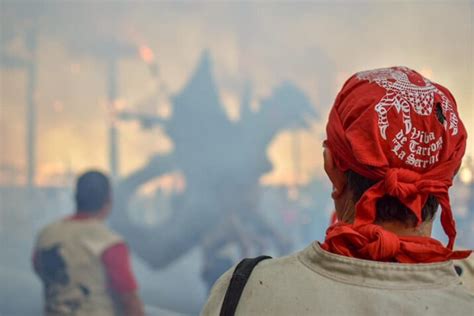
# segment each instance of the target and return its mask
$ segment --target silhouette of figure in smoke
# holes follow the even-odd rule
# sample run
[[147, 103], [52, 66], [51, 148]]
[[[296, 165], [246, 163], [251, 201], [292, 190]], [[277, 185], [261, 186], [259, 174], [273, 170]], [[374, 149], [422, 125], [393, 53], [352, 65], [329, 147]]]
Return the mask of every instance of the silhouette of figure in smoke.
[[[247, 90], [242, 102], [241, 119], [237, 122], [230, 121], [223, 110], [212, 74], [210, 57], [208, 53], [204, 53], [195, 72], [185, 87], [173, 100], [173, 114], [170, 119], [162, 122], [164, 129], [175, 145], [173, 152], [167, 155], [158, 155], [152, 158], [147, 165], [126, 177], [117, 185], [115, 206], [119, 207], [114, 213], [112, 224], [124, 235], [134, 251], [154, 268], [161, 268], [169, 264], [198, 244], [231, 214], [255, 223], [253, 230], [273, 234], [266, 226], [256, 210], [258, 203], [260, 177], [273, 168], [267, 156], [266, 149], [278, 132], [290, 128], [307, 128], [306, 120], [317, 116], [308, 99], [300, 90], [290, 83], [284, 83], [274, 90], [273, 95], [261, 102], [260, 110], [254, 113], [250, 109], [250, 91]], [[127, 203], [139, 186], [160, 175], [178, 170], [185, 176], [186, 186], [185, 192], [174, 201], [172, 215], [163, 223], [156, 227], [147, 228], [132, 222], [126, 214]]]

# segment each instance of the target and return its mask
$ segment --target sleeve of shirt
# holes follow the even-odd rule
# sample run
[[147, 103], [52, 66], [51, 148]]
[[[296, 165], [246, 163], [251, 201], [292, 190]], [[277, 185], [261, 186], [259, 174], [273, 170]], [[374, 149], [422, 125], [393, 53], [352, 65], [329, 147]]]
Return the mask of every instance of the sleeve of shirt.
[[104, 265], [108, 279], [108, 285], [115, 293], [124, 293], [136, 291], [138, 287], [131, 268], [130, 258], [128, 248], [125, 243], [121, 242], [108, 247], [102, 254], [102, 261]]

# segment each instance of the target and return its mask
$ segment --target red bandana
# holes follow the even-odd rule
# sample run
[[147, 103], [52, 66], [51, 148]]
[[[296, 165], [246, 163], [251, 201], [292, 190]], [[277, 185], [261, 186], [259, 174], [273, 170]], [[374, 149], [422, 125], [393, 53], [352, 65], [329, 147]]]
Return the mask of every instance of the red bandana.
[[[428, 263], [468, 257], [471, 251], [452, 251], [456, 234], [455, 224], [449, 200], [448, 191], [465, 151], [467, 134], [458, 114], [455, 100], [447, 89], [422, 77], [419, 73], [404, 67], [393, 67], [357, 73], [346, 82], [337, 97], [329, 116], [326, 144], [333, 154], [336, 164], [341, 171], [351, 170], [363, 176], [378, 182], [364, 193], [357, 205], [354, 224], [337, 223], [329, 227], [323, 249], [347, 256], [380, 261], [395, 261], [405, 263]], [[400, 237], [375, 225], [377, 200], [385, 195], [394, 196], [411, 209], [421, 224], [422, 210], [429, 194], [434, 195], [442, 206], [441, 223], [449, 239], [447, 247], [430, 237]]]

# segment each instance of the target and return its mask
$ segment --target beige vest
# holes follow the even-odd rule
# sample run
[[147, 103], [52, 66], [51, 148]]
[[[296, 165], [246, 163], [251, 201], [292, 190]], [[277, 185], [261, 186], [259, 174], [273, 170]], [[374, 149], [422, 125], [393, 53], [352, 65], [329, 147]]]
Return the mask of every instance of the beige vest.
[[114, 315], [114, 303], [107, 289], [107, 281], [103, 265], [101, 261], [101, 256], [104, 250], [114, 244], [121, 242], [122, 238], [108, 229], [101, 221], [93, 219], [84, 219], [80, 220], [62, 220], [49, 225], [42, 230], [38, 236], [35, 250], [42, 262], [48, 261], [43, 266], [52, 268], [46, 272], [44, 282], [45, 305], [46, 315], [71, 315], [80, 316], [85, 315], [92, 316], [99, 315], [103, 316]]
[[[265, 260], [258, 264], [249, 279], [236, 310], [236, 315], [270, 315], [274, 316], [285, 315], [402, 315], [474, 315], [474, 295], [465, 288], [456, 273], [452, 261], [433, 264], [406, 264], [377, 262], [351, 258], [333, 254], [321, 249], [316, 242], [300, 252], [283, 258]], [[207, 303], [202, 312], [203, 316], [218, 315], [234, 268], [231, 268], [214, 285]]]

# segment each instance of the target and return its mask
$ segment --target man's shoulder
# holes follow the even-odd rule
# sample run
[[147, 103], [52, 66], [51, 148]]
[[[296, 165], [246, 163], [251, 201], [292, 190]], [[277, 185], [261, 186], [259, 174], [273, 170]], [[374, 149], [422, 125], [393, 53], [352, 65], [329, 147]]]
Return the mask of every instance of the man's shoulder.
[[[258, 263], [253, 270], [245, 287], [245, 290], [257, 287], [263, 287], [267, 288], [269, 284], [268, 280], [274, 280], [283, 274], [287, 276], [297, 273], [299, 269], [303, 266], [298, 258], [300, 252], [298, 252], [287, 256], [265, 260]], [[201, 315], [215, 315], [220, 309], [226, 292], [233, 274], [237, 265], [235, 265], [224, 273], [215, 283], [210, 293], [207, 303], [202, 312]]]
[[100, 221], [92, 221], [88, 225], [87, 229], [84, 232], [84, 239], [85, 243], [93, 252], [97, 254], [101, 254], [104, 250], [114, 245], [124, 242], [123, 237], [117, 233], [107, 226], [105, 222]]
[[[271, 278], [278, 275], [284, 271], [285, 274], [290, 274], [297, 273], [300, 269], [304, 267], [299, 259], [301, 251], [296, 252], [286, 256], [274, 258], [266, 260], [261, 261], [254, 269], [251, 276], [267, 277]], [[249, 281], [252, 281], [249, 277]]]
[[95, 231], [98, 233], [107, 235], [113, 237], [122, 239], [121, 235], [116, 232], [111, 228], [103, 221], [99, 220], [93, 220], [89, 221], [88, 226], [91, 228], [89, 229]]
[[82, 243], [94, 253], [99, 254], [109, 247], [116, 244], [123, 242], [123, 237], [111, 229], [102, 221], [93, 219], [83, 220], [60, 219], [48, 224], [40, 230], [37, 236], [37, 246], [59, 241], [65, 242], [68, 240], [74, 240]]
[[[286, 256], [274, 258], [269, 259], [260, 261], [255, 267], [252, 272], [248, 281], [249, 283], [253, 281], [256, 277], [273, 277], [280, 274], [284, 271], [285, 274], [291, 274], [296, 272], [304, 267], [299, 259], [301, 251], [299, 251], [292, 254]], [[221, 281], [225, 281], [229, 282], [232, 275], [237, 265], [235, 265], [224, 274]]]
[[45, 238], [49, 235], [53, 235], [57, 234], [57, 232], [63, 228], [64, 224], [64, 220], [62, 219], [58, 219], [56, 220], [51, 222], [42, 227], [39, 231], [37, 235], [38, 239]]
[[46, 225], [40, 230], [38, 235], [48, 234], [52, 234], [56, 233], [60, 230], [68, 230], [72, 233], [72, 230], [78, 230], [94, 234], [94, 232], [107, 235], [116, 236], [120, 237], [120, 235], [107, 226], [105, 222], [101, 220], [93, 219], [85, 219], [76, 220], [69, 218], [61, 218], [50, 223]]
[[454, 261], [454, 265], [455, 265], [457, 273], [458, 273], [465, 287], [472, 293], [474, 293], [474, 253], [470, 253], [472, 254], [467, 258], [462, 260], [458, 260]]

